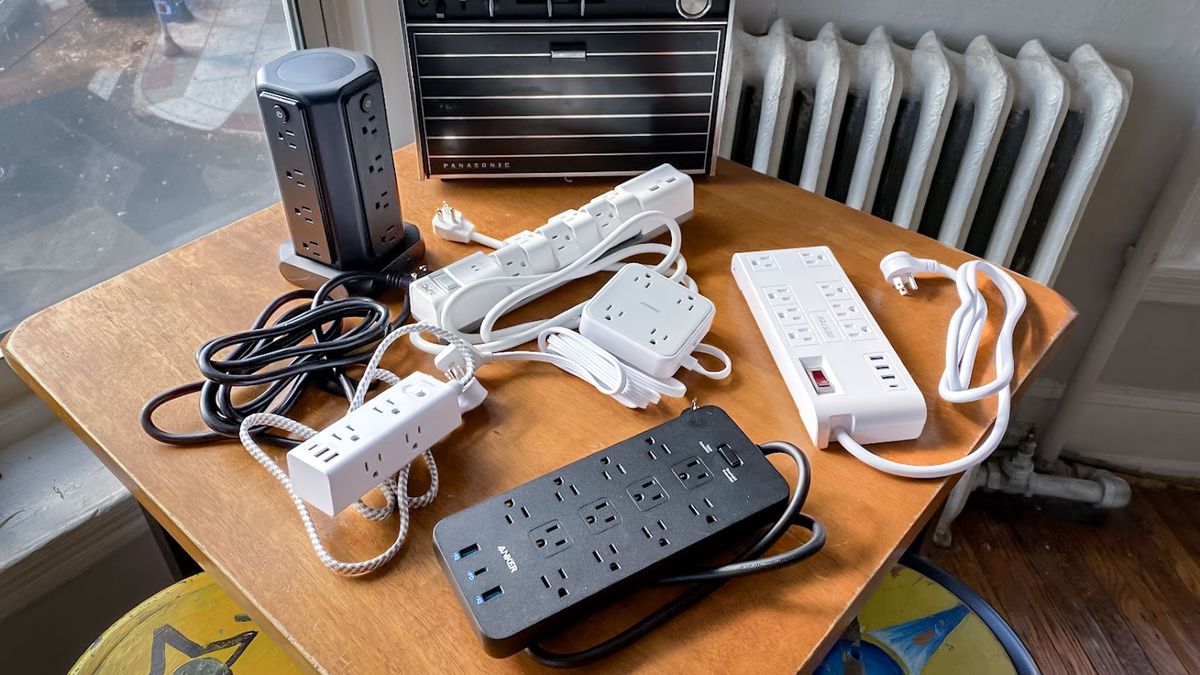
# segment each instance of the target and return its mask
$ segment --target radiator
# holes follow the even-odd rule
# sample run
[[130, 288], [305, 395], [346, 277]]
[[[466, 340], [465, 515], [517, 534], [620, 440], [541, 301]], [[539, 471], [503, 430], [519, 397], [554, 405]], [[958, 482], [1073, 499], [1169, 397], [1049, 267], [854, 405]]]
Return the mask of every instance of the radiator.
[[1015, 58], [999, 53], [984, 35], [974, 39], [962, 54], [947, 49], [933, 32], [926, 33], [912, 49], [895, 44], [883, 27], [875, 29], [862, 46], [845, 40], [833, 24], [826, 24], [812, 41], [793, 36], [784, 21], [777, 21], [766, 35], [754, 36], [736, 28], [730, 43], [728, 89], [719, 151], [721, 155], [1011, 268], [1044, 283], [1053, 283], [1126, 112], [1132, 84], [1130, 72], [1107, 64], [1091, 45], [1079, 46], [1065, 63], [1051, 56], [1036, 39], [1025, 44]]

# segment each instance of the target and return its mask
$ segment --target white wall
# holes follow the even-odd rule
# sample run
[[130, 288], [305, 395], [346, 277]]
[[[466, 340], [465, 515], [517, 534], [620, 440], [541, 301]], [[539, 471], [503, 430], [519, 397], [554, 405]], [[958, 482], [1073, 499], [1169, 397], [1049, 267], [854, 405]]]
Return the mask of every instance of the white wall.
[[[1091, 42], [1108, 61], [1133, 72], [1133, 95], [1127, 117], [1055, 286], [1081, 311], [1078, 322], [1043, 375], [1051, 380], [1066, 380], [1088, 340], [1120, 272], [1126, 248], [1134, 244], [1187, 140], [1200, 103], [1200, 0], [895, 0], [885, 3], [869, 0], [738, 0], [737, 13], [747, 31], [761, 33], [777, 18], [784, 18], [798, 36], [813, 37], [824, 23], [835, 22], [847, 39], [862, 43], [873, 28], [883, 24], [897, 42], [911, 45], [927, 31], [933, 29], [949, 48], [961, 51], [975, 35], [985, 34], [1002, 51], [1013, 56], [1027, 40], [1038, 38], [1052, 54], [1064, 59], [1079, 45]], [[1114, 401], [1139, 399], [1139, 392], [1191, 395], [1200, 403], [1200, 352], [1194, 347], [1200, 323], [1200, 308], [1142, 304], [1106, 369], [1101, 387], [1131, 395], [1107, 399], [1109, 407], [1095, 407], [1095, 416], [1111, 416]], [[1175, 417], [1166, 438], [1133, 444], [1094, 432], [1067, 445], [1115, 463], [1166, 470], [1192, 462], [1191, 474], [1200, 471], [1200, 456], [1190, 447], [1180, 447], [1180, 439], [1200, 436], [1200, 417], [1193, 413]], [[1044, 419], [1053, 408], [1052, 399], [1036, 407], [1036, 417]], [[1169, 327], [1164, 331], [1150, 331], [1148, 326]], [[1043, 393], [1057, 391], [1053, 386], [1040, 388]], [[1082, 425], [1095, 432], [1097, 425]]]
[[414, 142], [413, 113], [405, 61], [405, 48], [402, 34], [398, 2], [340, 2], [336, 0], [321, 0], [322, 11], [330, 44], [369, 53], [376, 61], [383, 81], [392, 146], [397, 148]]

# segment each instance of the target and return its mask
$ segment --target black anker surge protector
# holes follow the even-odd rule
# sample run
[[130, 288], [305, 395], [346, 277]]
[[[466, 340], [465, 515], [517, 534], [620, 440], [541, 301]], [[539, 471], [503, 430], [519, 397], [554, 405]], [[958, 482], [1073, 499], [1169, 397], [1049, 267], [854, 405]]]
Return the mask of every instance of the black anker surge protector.
[[554, 624], [622, 595], [630, 587], [662, 576], [686, 562], [694, 565], [726, 536], [737, 537], [779, 517], [790, 493], [788, 484], [759, 449], [721, 408], [709, 406], [685, 411], [679, 417], [441, 520], [434, 529], [434, 548], [488, 655], [504, 658], [526, 647]]

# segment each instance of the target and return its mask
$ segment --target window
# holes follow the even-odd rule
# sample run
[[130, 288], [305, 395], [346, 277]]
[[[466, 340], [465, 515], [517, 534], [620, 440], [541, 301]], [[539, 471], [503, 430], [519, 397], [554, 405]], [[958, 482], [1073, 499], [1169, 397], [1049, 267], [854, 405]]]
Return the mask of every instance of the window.
[[264, 63], [291, 49], [291, 32], [282, 0], [1, 0], [0, 5], [0, 238], [0, 333], [28, 315], [115, 274], [277, 200], [277, 189], [252, 88], [255, 71]]

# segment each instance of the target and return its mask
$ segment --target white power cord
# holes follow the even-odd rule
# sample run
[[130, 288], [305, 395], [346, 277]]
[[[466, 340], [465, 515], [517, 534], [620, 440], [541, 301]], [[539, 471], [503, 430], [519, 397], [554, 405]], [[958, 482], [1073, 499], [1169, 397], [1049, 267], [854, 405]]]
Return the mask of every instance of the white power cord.
[[[686, 387], [674, 377], [656, 378], [624, 362], [572, 329], [577, 328], [586, 300], [551, 317], [497, 329], [496, 325], [503, 317], [521, 305], [553, 289], [600, 272], [615, 272], [634, 257], [649, 254], [661, 257], [651, 269], [696, 292], [696, 283], [686, 274], [687, 264], [681, 253], [681, 232], [677, 221], [660, 211], [644, 211], [625, 220], [575, 260], [554, 272], [482, 279], [458, 288], [444, 301], [437, 319], [442, 327], [453, 326], [454, 306], [474, 293], [498, 286], [511, 289], [488, 309], [476, 333], [456, 331], [457, 336], [471, 344], [481, 365], [492, 361], [521, 360], [549, 363], [589, 383], [627, 407], [644, 408], [658, 402], [662, 396], [680, 397], [686, 393]], [[506, 243], [476, 232], [475, 225], [446, 203], [434, 216], [434, 233], [456, 242], [475, 241], [496, 249]], [[690, 355], [683, 366], [712, 379], [726, 378], [731, 372], [731, 360], [721, 349], [703, 343], [694, 351], [719, 358], [723, 367], [715, 371], [706, 370]], [[669, 243], [634, 243], [620, 247], [639, 233], [661, 224], [669, 235]], [[420, 349], [440, 355], [447, 347], [414, 334], [410, 340]], [[540, 351], [506, 351], [535, 339]], [[453, 362], [439, 359], [440, 368]]]
[[[338, 574], [356, 576], [372, 572], [391, 560], [404, 544], [409, 528], [410, 510], [426, 506], [436, 497], [438, 489], [438, 475], [432, 452], [427, 450], [422, 456], [430, 473], [430, 486], [424, 494], [415, 497], [409, 496], [408, 487], [411, 463], [381, 483], [379, 487], [387, 502], [381, 507], [371, 507], [360, 500], [354, 505], [359, 513], [371, 520], [383, 520], [395, 512], [399, 517], [399, 529], [395, 540], [386, 550], [367, 560], [352, 562], [341, 561], [331, 555], [321, 540], [306, 504], [296, 493], [291, 480], [283, 468], [261, 449], [249, 432], [256, 427], [268, 426], [280, 429], [306, 440], [316, 435], [317, 431], [297, 421], [275, 414], [259, 413], [247, 416], [240, 426], [239, 437], [246, 450], [284, 487], [295, 506], [317, 556], [326, 567]], [[477, 363], [474, 350], [457, 336], [436, 326], [419, 323], [399, 327], [387, 335], [376, 348], [351, 399], [349, 410], [353, 411], [363, 405], [367, 393], [374, 382], [379, 380], [393, 386], [402, 380], [397, 375], [379, 367], [380, 360], [391, 345], [402, 336], [426, 332], [447, 341], [460, 357], [450, 379], [458, 383], [464, 393], [472, 387]]]
[[497, 250], [503, 246], [504, 242], [476, 231], [476, 225], [464, 217], [460, 211], [451, 207], [447, 202], [443, 202], [442, 206], [436, 211], [432, 221], [432, 225], [436, 235], [444, 239], [461, 243], [465, 243], [473, 241]]
[[[880, 267], [886, 280], [894, 285], [902, 296], [917, 288], [915, 277], [920, 274], [936, 274], [956, 281], [960, 304], [950, 319], [945, 351], [945, 368], [939, 384], [939, 395], [951, 403], [973, 402], [995, 395], [997, 399], [996, 420], [989, 434], [976, 449], [962, 458], [938, 465], [911, 465], [888, 460], [872, 453], [855, 441], [845, 429], [837, 428], [833, 433], [840, 444], [859, 460], [881, 471], [910, 478], [939, 478], [962, 472], [986, 460], [1002, 441], [1008, 425], [1011, 410], [1011, 383], [1015, 368], [1013, 345], [1014, 328], [1026, 308], [1026, 294], [1013, 277], [996, 265], [980, 260], [972, 260], [955, 269], [931, 259], [919, 259], [906, 252], [893, 252], [881, 261]], [[995, 379], [975, 387], [970, 386], [975, 359], [988, 313], [987, 302], [979, 288], [980, 273], [993, 281], [1005, 300], [1005, 315], [994, 345]]]

